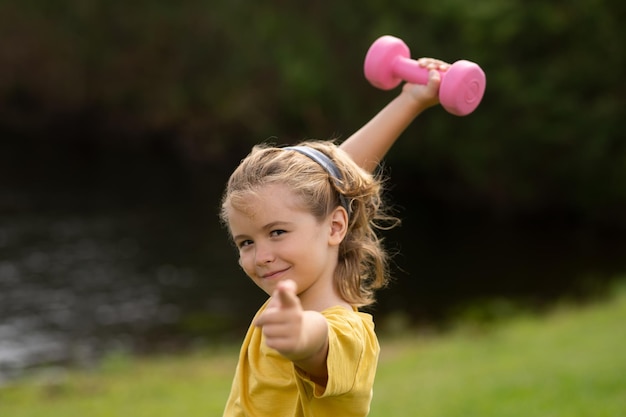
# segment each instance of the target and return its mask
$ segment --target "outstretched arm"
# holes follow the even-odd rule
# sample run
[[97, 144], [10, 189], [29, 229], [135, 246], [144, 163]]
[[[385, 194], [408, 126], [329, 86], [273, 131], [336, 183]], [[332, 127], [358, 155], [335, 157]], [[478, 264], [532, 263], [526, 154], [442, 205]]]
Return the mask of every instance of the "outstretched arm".
[[401, 93], [360, 129], [342, 143], [339, 147], [347, 152], [358, 165], [369, 172], [373, 172], [385, 155], [401, 134], [419, 114], [428, 108], [439, 103], [438, 94], [441, 79], [439, 71], [444, 71], [449, 68], [449, 64], [439, 60], [428, 58], [421, 58], [418, 62], [423, 66], [430, 69], [428, 83], [424, 85], [411, 84], [407, 83], [403, 86]]

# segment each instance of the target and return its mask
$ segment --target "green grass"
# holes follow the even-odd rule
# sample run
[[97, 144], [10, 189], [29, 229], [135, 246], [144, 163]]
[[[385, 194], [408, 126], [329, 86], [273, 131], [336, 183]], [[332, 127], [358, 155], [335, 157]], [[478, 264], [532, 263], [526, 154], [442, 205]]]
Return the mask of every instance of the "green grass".
[[[443, 335], [420, 336], [416, 335], [381, 339], [382, 351], [370, 416], [505, 417], [617, 417], [626, 415], [626, 288], [621, 288], [611, 298], [593, 305], [581, 306], [564, 305], [542, 316], [522, 315], [486, 327], [463, 324]], [[207, 351], [186, 356], [136, 359], [113, 355], [92, 371], [74, 371], [34, 375], [0, 389], [0, 417], [130, 416], [135, 417], [220, 416], [229, 388], [236, 361], [236, 346], [229, 350]]]
[[226, 352], [208, 352], [181, 357], [170, 357], [134, 359], [123, 356], [113, 356], [104, 361], [98, 369], [89, 372], [79, 371], [36, 375], [17, 384], [0, 389], [0, 417], [69, 417], [79, 416], [100, 417], [127, 416], [131, 417], [186, 416], [220, 416], [230, 387], [230, 383], [236, 362], [236, 353], [234, 349]]
[[417, 415], [421, 417], [438, 416], [559, 417], [610, 417], [626, 416], [626, 292], [622, 289], [614, 298], [602, 304], [582, 308], [562, 307], [543, 317], [517, 317], [483, 332], [481, 328], [463, 327], [445, 337], [417, 341], [403, 340], [387, 344], [378, 372], [371, 416], [396, 416]]

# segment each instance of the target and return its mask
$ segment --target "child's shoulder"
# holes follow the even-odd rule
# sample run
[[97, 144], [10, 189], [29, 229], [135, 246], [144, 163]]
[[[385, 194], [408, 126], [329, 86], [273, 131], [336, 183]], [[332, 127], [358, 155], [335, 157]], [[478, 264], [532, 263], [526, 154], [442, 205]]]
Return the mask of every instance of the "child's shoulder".
[[373, 330], [374, 325], [371, 314], [361, 312], [354, 308], [351, 310], [341, 306], [336, 306], [324, 309], [321, 313], [326, 319], [331, 327], [359, 329]]

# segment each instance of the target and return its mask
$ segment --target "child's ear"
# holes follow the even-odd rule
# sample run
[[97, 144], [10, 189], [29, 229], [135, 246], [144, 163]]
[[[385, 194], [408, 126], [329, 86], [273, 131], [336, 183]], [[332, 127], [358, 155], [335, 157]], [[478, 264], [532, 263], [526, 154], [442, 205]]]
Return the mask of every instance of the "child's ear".
[[348, 215], [346, 211], [343, 207], [338, 207], [331, 213], [330, 220], [330, 227], [329, 244], [334, 245], [339, 245], [343, 240], [347, 232], [348, 222]]

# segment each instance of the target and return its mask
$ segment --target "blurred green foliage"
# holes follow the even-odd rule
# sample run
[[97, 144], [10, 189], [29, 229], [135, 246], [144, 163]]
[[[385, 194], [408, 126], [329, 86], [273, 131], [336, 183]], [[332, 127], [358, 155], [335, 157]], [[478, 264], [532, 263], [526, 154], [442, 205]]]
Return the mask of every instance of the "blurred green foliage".
[[586, 220], [626, 225], [626, 136], [621, 124], [626, 102], [624, 29], [625, 3], [619, 0], [544, 1], [534, 0], [460, 0], [328, 2], [165, 0], [56, 0], [0, 1], [0, 128], [29, 136], [82, 136], [103, 142], [167, 135], [186, 156], [206, 161], [240, 157], [252, 144], [273, 137], [283, 143], [307, 137], [347, 137], [397, 93], [375, 90], [362, 76], [363, 59], [370, 44], [383, 33], [398, 36], [408, 44], [414, 57], [431, 56], [450, 61], [467, 58], [480, 64], [487, 74], [487, 92], [476, 113], [460, 119], [437, 108], [412, 125], [391, 154], [395, 176], [414, 182], [434, 196], [451, 204], [484, 206], [502, 215], [564, 210]]

